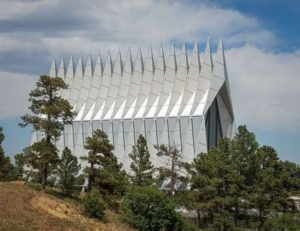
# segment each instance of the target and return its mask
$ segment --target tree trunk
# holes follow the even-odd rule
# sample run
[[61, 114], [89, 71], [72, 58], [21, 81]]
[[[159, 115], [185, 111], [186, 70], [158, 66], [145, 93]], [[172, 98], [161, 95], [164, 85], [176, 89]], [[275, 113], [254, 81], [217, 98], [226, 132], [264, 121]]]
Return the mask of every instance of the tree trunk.
[[259, 209], [259, 215], [260, 227], [263, 227], [264, 223], [262, 213], [263, 213], [262, 209]]
[[42, 181], [42, 189], [45, 189], [47, 184], [47, 180], [48, 172], [46, 167], [43, 172]]
[[235, 211], [234, 216], [234, 220], [235, 226], [237, 224], [237, 220], [239, 215], [239, 206], [237, 205], [235, 205]]
[[172, 157], [171, 173], [171, 194], [172, 196], [174, 192], [175, 180], [175, 166], [174, 153]]
[[91, 192], [93, 178], [94, 176], [94, 169], [93, 165], [95, 164], [91, 163], [91, 174], [89, 174], [88, 179], [88, 192]]
[[201, 219], [200, 210], [197, 210], [198, 226], [200, 229], [201, 227]]

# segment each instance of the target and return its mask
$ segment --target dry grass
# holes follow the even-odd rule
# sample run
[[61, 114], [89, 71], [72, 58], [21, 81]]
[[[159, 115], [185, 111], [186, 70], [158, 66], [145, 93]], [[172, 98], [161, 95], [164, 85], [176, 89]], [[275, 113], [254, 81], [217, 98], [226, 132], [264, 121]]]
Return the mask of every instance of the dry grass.
[[120, 231], [131, 231], [134, 230], [119, 221], [119, 215], [110, 211], [107, 212], [108, 222], [105, 224], [99, 221], [87, 218], [81, 214], [79, 208], [72, 204], [59, 199], [53, 196], [40, 192], [34, 190], [19, 183], [0, 183], [0, 230], [14, 231], [19, 230], [54, 230], [75, 231], [79, 230]]

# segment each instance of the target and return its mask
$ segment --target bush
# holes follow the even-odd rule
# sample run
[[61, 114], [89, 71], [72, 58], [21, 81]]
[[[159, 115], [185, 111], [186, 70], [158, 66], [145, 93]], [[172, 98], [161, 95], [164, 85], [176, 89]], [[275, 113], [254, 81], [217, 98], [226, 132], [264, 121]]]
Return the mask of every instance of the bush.
[[265, 222], [263, 226], [263, 230], [279, 230], [296, 231], [300, 230], [300, 221], [296, 214], [286, 213], [282, 213], [284, 214], [280, 214], [279, 217], [268, 218]]
[[168, 230], [187, 230], [189, 231], [194, 229], [185, 229], [188, 225], [175, 210], [175, 206], [171, 199], [169, 198], [163, 193], [152, 187], [143, 187], [135, 186], [130, 189], [125, 195], [122, 205], [122, 209], [123, 213], [122, 216], [125, 222], [126, 222], [135, 228], [139, 230], [147, 231]]
[[29, 182], [27, 185], [37, 191], [41, 191], [42, 189], [41, 185], [38, 183], [33, 182]]
[[57, 173], [59, 180], [60, 187], [65, 195], [71, 196], [74, 192], [75, 191], [76, 177], [80, 169], [80, 164], [78, 164], [78, 161], [76, 156], [72, 155], [71, 150], [67, 147], [65, 147], [57, 167]]
[[90, 193], [86, 193], [83, 197], [82, 200], [83, 207], [85, 214], [89, 216], [89, 217], [98, 218], [103, 221], [107, 220], [106, 219], [105, 214], [106, 205], [101, 196], [101, 195], [98, 190], [93, 189]]
[[175, 231], [196, 231], [196, 230], [195, 226], [193, 222], [187, 218], [182, 217], [180, 214], [178, 214], [177, 219], [177, 221], [175, 227]]

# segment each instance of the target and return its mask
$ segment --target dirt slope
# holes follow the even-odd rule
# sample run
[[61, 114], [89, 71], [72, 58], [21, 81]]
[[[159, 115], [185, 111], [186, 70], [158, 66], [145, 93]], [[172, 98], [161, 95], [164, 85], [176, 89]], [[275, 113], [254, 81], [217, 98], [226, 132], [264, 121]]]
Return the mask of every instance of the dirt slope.
[[83, 230], [116, 231], [131, 231], [133, 230], [120, 222], [117, 214], [110, 212], [107, 214], [109, 222], [105, 224], [95, 220], [87, 218], [81, 215], [79, 209], [74, 205], [66, 202], [44, 193], [36, 191], [26, 186], [10, 183], [0, 183], [0, 230], [10, 231], [25, 230], [53, 230], [58, 231], [62, 230], [67, 231]]

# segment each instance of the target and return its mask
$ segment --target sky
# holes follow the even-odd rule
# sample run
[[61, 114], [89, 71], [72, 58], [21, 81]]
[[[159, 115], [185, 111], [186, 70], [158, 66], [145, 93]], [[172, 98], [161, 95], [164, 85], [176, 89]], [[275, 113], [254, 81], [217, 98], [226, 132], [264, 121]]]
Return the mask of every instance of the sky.
[[254, 0], [250, 1], [238, 0], [112, 0], [108, 1], [100, 0], [0, 0], [0, 124], [3, 128], [6, 138], [3, 144], [6, 153], [11, 157], [30, 144], [31, 128], [19, 128], [20, 117], [28, 111], [28, 96], [39, 75], [48, 74], [52, 58], [68, 57], [72, 54], [77, 59], [81, 53], [85, 58], [89, 54], [96, 55], [99, 50], [106, 52], [108, 48], [125, 50], [128, 46], [135, 49], [140, 45], [146, 50], [150, 44], [157, 51], [161, 42], [168, 46], [173, 42], [179, 46], [185, 41], [190, 48], [196, 40], [199, 44], [202, 53], [209, 35], [212, 46], [212, 51], [216, 51], [219, 38], [223, 38], [235, 117], [237, 125], [245, 124], [256, 136], [259, 143], [273, 146], [278, 152], [281, 159], [300, 163], [300, 29], [298, 25], [300, 20], [300, 0]]

